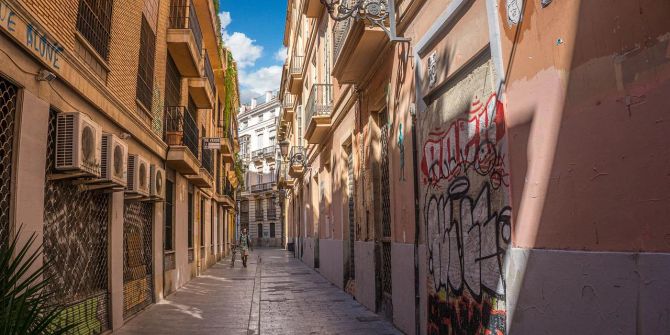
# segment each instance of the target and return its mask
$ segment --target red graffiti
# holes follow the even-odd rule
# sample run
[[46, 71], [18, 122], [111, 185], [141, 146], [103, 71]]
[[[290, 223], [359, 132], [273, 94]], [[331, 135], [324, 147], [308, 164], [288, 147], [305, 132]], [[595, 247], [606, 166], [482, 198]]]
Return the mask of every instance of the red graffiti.
[[443, 301], [436, 295], [429, 295], [428, 325], [427, 334], [446, 334], [459, 335], [464, 334], [497, 335], [504, 335], [507, 333], [505, 322], [507, 313], [503, 310], [498, 310], [493, 307], [493, 302], [491, 298], [485, 299], [480, 303], [466, 295], [458, 298], [449, 296], [448, 301]]
[[478, 100], [473, 102], [467, 118], [460, 118], [453, 121], [446, 131], [433, 132], [429, 133], [429, 138], [424, 145], [421, 166], [426, 182], [435, 183], [443, 179], [450, 181], [455, 177], [463, 174], [473, 167], [478, 174], [489, 175], [496, 180], [497, 185], [503, 184], [507, 185], [505, 180], [507, 176], [504, 167], [504, 157], [496, 145], [505, 137], [504, 108], [494, 92], [488, 99], [485, 105]]

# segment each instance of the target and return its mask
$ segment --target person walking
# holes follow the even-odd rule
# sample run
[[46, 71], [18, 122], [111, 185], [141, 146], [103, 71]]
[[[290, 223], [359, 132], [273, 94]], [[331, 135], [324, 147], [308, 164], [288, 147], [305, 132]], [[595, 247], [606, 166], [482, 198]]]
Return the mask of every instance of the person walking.
[[245, 268], [247, 267], [247, 261], [249, 250], [250, 248], [253, 252], [253, 250], [249, 236], [247, 232], [247, 228], [243, 228], [239, 240], [238, 244], [241, 255], [242, 261]]

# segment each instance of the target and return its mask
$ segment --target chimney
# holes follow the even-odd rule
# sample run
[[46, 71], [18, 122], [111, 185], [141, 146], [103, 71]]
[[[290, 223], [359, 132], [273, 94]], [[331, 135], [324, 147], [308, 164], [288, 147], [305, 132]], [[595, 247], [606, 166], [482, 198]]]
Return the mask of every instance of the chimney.
[[256, 98], [252, 98], [251, 101], [251, 103], [250, 108], [252, 109], [256, 108], [257, 104], [257, 100]]
[[265, 94], [265, 102], [268, 103], [272, 100], [273, 96], [272, 91], [267, 91]]

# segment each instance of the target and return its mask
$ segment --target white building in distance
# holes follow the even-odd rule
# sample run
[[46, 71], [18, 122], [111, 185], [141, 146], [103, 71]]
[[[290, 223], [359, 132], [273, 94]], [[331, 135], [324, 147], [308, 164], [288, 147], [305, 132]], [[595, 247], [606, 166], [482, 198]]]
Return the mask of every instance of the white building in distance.
[[239, 221], [241, 228], [247, 227], [253, 244], [265, 246], [281, 246], [284, 233], [282, 229], [276, 181], [276, 170], [279, 157], [276, 126], [280, 110], [280, 104], [276, 95], [272, 92], [266, 92], [264, 102], [259, 105], [257, 99], [252, 99], [251, 104], [242, 106], [238, 115], [239, 124], [240, 156], [246, 169], [244, 183], [245, 187], [239, 195]]

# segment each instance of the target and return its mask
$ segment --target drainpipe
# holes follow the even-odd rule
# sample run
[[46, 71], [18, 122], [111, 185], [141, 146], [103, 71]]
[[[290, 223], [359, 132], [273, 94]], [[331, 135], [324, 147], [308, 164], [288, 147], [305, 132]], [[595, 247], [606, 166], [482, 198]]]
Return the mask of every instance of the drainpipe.
[[420, 335], [420, 294], [419, 290], [420, 286], [419, 271], [419, 241], [420, 225], [419, 221], [420, 217], [419, 200], [418, 156], [417, 147], [417, 141], [416, 126], [417, 122], [416, 107], [414, 107], [410, 112], [412, 119], [412, 145], [413, 167], [413, 174], [415, 210], [415, 221], [414, 244], [414, 274], [415, 306], [415, 334]]

